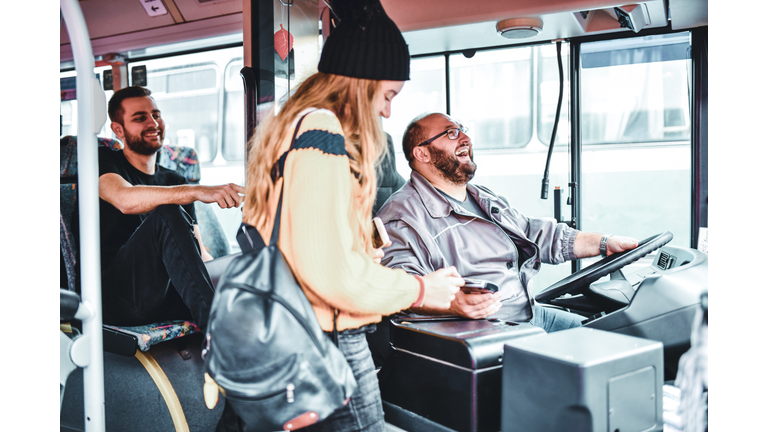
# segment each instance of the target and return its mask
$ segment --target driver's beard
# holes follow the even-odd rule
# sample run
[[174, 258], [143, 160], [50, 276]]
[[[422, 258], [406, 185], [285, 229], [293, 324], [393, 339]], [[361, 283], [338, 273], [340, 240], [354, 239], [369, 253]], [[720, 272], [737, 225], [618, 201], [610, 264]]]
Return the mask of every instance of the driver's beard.
[[470, 162], [462, 164], [453, 154], [435, 147], [436, 146], [427, 146], [430, 156], [434, 160], [433, 165], [441, 172], [443, 177], [448, 181], [460, 186], [466, 185], [474, 176], [477, 167], [470, 154]]
[[164, 135], [164, 130], [160, 135], [158, 144], [147, 142], [141, 135], [131, 135], [126, 129], [125, 134], [125, 146], [135, 153], [148, 156], [155, 154], [161, 149]]

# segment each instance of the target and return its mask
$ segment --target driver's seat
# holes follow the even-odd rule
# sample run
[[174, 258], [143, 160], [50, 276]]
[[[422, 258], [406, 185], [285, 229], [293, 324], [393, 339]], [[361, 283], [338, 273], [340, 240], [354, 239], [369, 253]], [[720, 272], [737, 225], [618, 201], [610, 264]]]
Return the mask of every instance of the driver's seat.
[[[394, 146], [392, 136], [386, 133], [387, 138], [388, 152], [382, 162], [377, 168], [377, 192], [373, 210], [374, 217], [378, 211], [385, 203], [393, 193], [397, 191], [405, 185], [406, 181], [396, 170]], [[390, 319], [394, 316], [385, 316], [377, 325], [376, 331], [372, 333], [366, 333], [367, 340], [371, 351], [375, 366], [380, 369], [383, 366], [390, 354], [392, 349], [390, 344], [389, 329], [389, 325]]]

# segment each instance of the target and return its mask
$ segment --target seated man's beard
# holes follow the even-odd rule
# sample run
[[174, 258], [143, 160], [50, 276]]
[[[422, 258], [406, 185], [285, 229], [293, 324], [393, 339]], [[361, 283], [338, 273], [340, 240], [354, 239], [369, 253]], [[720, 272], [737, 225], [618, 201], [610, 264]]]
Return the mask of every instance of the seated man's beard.
[[146, 142], [141, 134], [137, 135], [132, 135], [126, 131], [125, 136], [125, 145], [132, 151], [138, 154], [150, 156], [156, 153], [162, 146], [163, 134], [160, 135], [160, 143], [156, 144]]
[[430, 155], [434, 161], [434, 165], [443, 175], [445, 179], [457, 185], [465, 185], [472, 179], [477, 168], [471, 157], [469, 163], [464, 164], [460, 163], [454, 155], [448, 152], [432, 146], [427, 146]]

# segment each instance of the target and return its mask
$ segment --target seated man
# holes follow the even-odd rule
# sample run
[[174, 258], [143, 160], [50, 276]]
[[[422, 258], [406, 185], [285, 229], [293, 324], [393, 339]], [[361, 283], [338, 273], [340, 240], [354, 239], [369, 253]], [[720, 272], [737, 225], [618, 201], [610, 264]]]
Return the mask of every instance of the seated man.
[[195, 219], [193, 202], [216, 203], [222, 208], [238, 208], [242, 201], [243, 187], [235, 184], [216, 186], [188, 185], [183, 176], [157, 165], [157, 153], [162, 146], [165, 126], [159, 110], [148, 89], [136, 86], [116, 91], [108, 103], [108, 112], [113, 132], [124, 144], [124, 149], [117, 152], [105, 147], [98, 148], [103, 319], [106, 324], [130, 326], [147, 324], [168, 319], [192, 319], [202, 330], [206, 327], [214, 289], [203, 261], [212, 258], [205, 251]]
[[424, 308], [411, 308], [412, 312], [424, 315], [449, 314], [475, 319], [492, 318], [518, 322], [527, 322], [551, 332], [579, 326], [584, 317], [560, 310], [537, 305], [528, 289], [529, 280], [538, 272], [541, 262], [556, 264], [579, 258], [617, 253], [637, 246], [637, 240], [630, 238], [582, 232], [548, 218], [539, 219], [526, 217], [508, 204], [506, 199], [481, 186], [469, 184], [476, 170], [471, 140], [465, 133], [466, 129], [446, 115], [434, 113], [413, 120], [408, 126], [403, 137], [403, 149], [412, 171], [410, 180], [388, 200], [378, 213], [384, 223], [393, 244], [384, 250], [383, 265], [403, 269], [412, 274], [425, 275], [437, 269], [453, 265], [463, 277], [485, 280], [498, 285], [499, 291], [494, 294], [475, 294], [457, 293], [449, 311], [437, 311]]

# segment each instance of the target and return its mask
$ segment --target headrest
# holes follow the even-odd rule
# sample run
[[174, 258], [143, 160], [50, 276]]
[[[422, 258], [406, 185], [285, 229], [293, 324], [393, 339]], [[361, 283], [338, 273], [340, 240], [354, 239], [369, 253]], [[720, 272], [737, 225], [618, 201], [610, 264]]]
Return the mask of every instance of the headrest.
[[194, 148], [182, 146], [172, 146], [164, 145], [158, 153], [158, 164], [163, 167], [172, 170], [185, 177], [191, 183], [196, 184], [200, 182], [201, 174], [199, 159]]
[[[77, 177], [77, 136], [65, 136], [60, 139], [60, 178], [66, 178], [70, 177], [73, 178]], [[97, 137], [98, 146], [108, 147], [114, 150], [122, 149], [122, 144], [120, 141], [112, 139]]]

